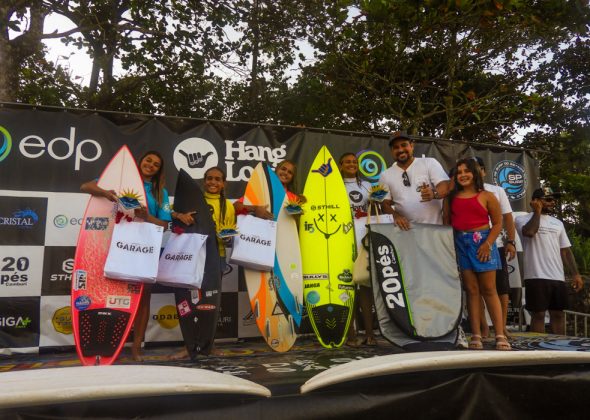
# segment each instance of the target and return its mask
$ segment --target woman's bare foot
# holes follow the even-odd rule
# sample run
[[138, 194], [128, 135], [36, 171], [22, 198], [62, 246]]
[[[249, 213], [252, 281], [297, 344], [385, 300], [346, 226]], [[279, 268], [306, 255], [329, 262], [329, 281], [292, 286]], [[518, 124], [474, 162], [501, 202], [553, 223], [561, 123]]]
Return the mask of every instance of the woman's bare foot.
[[183, 348], [182, 350], [172, 355], [169, 359], [172, 360], [181, 360], [189, 358], [189, 355], [187, 350], [185, 349], [187, 348]]
[[144, 360], [144, 358], [141, 349], [133, 348], [132, 349], [132, 359], [136, 362], [143, 362]]

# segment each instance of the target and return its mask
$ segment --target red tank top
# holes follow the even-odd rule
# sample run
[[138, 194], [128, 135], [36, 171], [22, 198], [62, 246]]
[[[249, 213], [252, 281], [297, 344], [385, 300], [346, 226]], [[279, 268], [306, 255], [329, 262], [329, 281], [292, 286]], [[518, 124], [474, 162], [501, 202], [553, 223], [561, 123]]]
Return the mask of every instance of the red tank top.
[[467, 231], [484, 225], [489, 224], [489, 217], [487, 209], [482, 206], [478, 199], [480, 192], [476, 196], [469, 198], [463, 198], [455, 197], [452, 202], [451, 207], [451, 224], [454, 229], [458, 230]]

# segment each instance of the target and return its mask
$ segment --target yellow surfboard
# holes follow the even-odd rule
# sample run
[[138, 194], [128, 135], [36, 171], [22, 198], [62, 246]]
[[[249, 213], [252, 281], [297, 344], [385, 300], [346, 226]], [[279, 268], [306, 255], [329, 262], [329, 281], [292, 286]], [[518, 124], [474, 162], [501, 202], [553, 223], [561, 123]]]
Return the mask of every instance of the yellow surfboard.
[[317, 155], [308, 174], [304, 190], [307, 201], [304, 207], [304, 213], [301, 217], [299, 233], [302, 257], [304, 292], [304, 299], [311, 324], [321, 344], [328, 348], [339, 347], [344, 343], [353, 312], [354, 304], [354, 285], [352, 281], [353, 254], [355, 249], [354, 228], [347, 192], [337, 165], [327, 148], [323, 146]]

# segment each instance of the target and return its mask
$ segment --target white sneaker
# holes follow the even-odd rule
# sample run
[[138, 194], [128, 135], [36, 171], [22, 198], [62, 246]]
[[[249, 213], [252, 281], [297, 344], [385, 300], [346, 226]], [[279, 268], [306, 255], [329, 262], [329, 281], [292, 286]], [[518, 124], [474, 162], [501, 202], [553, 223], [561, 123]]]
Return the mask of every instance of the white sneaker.
[[468, 342], [465, 334], [463, 329], [460, 324], [458, 327], [458, 331], [456, 344], [456, 348], [461, 349], [468, 349]]

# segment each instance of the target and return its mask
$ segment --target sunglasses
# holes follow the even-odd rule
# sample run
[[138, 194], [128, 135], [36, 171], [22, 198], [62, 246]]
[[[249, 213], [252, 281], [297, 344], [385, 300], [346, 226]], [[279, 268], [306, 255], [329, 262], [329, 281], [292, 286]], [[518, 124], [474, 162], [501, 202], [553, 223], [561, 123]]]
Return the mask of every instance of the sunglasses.
[[408, 175], [406, 171], [404, 171], [402, 175], [403, 185], [406, 187], [410, 187], [411, 185], [411, 183]]

